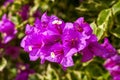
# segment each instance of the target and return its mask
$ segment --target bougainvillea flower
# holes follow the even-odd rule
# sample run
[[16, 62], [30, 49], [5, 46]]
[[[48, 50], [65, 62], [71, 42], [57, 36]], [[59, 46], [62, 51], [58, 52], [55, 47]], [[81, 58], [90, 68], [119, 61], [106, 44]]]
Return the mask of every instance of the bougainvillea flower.
[[42, 41], [40, 37], [42, 35], [38, 34], [32, 34], [30, 35], [29, 35], [25, 37], [24, 38], [21, 43], [21, 45], [24, 49], [26, 51], [30, 53], [29, 56], [30, 56], [30, 60], [35, 60], [39, 58], [39, 49], [40, 49], [42, 45]]
[[51, 17], [50, 15], [50, 20], [48, 25], [48, 29], [58, 34], [62, 34], [63, 30], [65, 26], [65, 25], [64, 21], [63, 21], [57, 17], [53, 15]]
[[19, 55], [20, 54], [19, 50], [20, 52], [20, 47], [10, 46], [4, 49], [7, 51], [5, 51], [6, 55], [7, 55], [11, 56], [12, 59], [16, 59]]
[[[42, 64], [45, 60], [45, 57], [49, 55], [50, 57], [49, 53], [50, 54], [49, 52], [50, 50], [53, 46], [53, 45], [62, 43], [61, 42], [61, 36], [59, 35], [52, 35], [54, 34], [49, 32], [49, 34], [44, 34], [42, 39], [44, 44], [42, 48], [41, 47], [41, 52], [44, 54], [41, 54], [40, 59], [41, 57], [41, 62]], [[58, 46], [54, 47], [55, 48]]]
[[38, 18], [40, 18], [42, 14], [40, 10], [38, 9], [34, 12], [33, 17]]
[[64, 47], [59, 43], [57, 43], [52, 46], [48, 48], [45, 47], [42, 52], [44, 52], [43, 55], [45, 56], [45, 60], [47, 60], [51, 62], [55, 62], [62, 65], [64, 67], [69, 67], [74, 65], [72, 58], [72, 56], [67, 56], [67, 53], [64, 52]]
[[3, 43], [7, 43], [14, 38], [16, 33], [17, 33], [17, 29], [16, 31], [15, 26], [13, 22], [9, 20], [8, 20], [6, 15], [5, 14], [2, 18], [2, 20], [0, 22], [0, 31], [3, 38]]
[[99, 50], [101, 49], [102, 52], [94, 51], [98, 57], [99, 56], [103, 58], [104, 59], [105, 59], [109, 58], [117, 54], [117, 52], [114, 47], [110, 44], [107, 38], [105, 38], [104, 41], [105, 42], [98, 47], [100, 47]]
[[77, 31], [80, 32], [85, 32], [85, 34], [90, 35], [92, 34], [92, 29], [88, 23], [84, 21], [84, 18], [82, 17], [78, 18], [74, 23], [74, 25]]
[[62, 45], [58, 44], [56, 44], [49, 46], [50, 45], [45, 45], [42, 49], [43, 54], [45, 54], [45, 59], [51, 61], [52, 62], [56, 62], [60, 63], [60, 62], [62, 58], [62, 56], [60, 55], [64, 54], [63, 50]]
[[30, 8], [28, 4], [22, 6], [20, 11], [19, 12], [20, 17], [21, 15], [22, 20], [24, 20], [28, 19], [29, 15], [29, 8]]
[[114, 66], [119, 65], [120, 63], [120, 55], [116, 55], [112, 57], [107, 59], [105, 62], [104, 66], [109, 70], [110, 69]]
[[[103, 47], [97, 42], [93, 42], [89, 43], [89, 44], [86, 48], [82, 50], [82, 56], [83, 54], [82, 59], [82, 61], [85, 62], [91, 59], [92, 59], [93, 56], [97, 56], [101, 57], [105, 59], [107, 55], [105, 54], [110, 54], [106, 51], [107, 50], [103, 48], [105, 47]], [[87, 56], [87, 57], [86, 58], [86, 56]]]
[[113, 78], [113, 80], [119, 80], [120, 78], [120, 66], [118, 65], [117, 65], [113, 67], [112, 68], [110, 71], [110, 73]]
[[66, 23], [65, 27], [63, 31], [63, 37], [62, 35], [63, 44], [64, 48], [65, 46], [65, 51], [69, 53], [66, 55], [71, 55], [76, 53], [77, 52], [78, 52], [86, 47], [87, 43], [86, 45], [87, 42], [85, 41], [90, 37], [84, 34], [85, 33], [80, 33], [76, 31], [75, 26], [71, 23]]
[[[85, 62], [91, 60], [94, 56], [98, 56], [103, 58], [105, 59], [109, 58], [111, 54], [115, 53], [115, 51], [108, 42], [108, 41], [105, 40], [105, 41], [102, 45], [98, 43], [97, 38], [93, 33], [92, 35], [92, 29], [91, 29], [89, 24], [85, 22], [83, 17], [79, 18], [73, 23], [67, 22], [69, 23], [64, 23], [64, 21], [53, 15], [52, 16], [48, 16], [47, 13], [44, 13], [41, 18], [41, 21], [40, 19], [36, 19], [35, 24], [32, 26], [28, 25], [27, 24], [25, 33], [26, 35], [23, 39], [21, 43], [21, 45], [24, 49], [25, 51], [29, 52], [30, 60], [35, 60], [39, 58], [41, 59], [41, 63], [44, 63], [46, 59], [47, 60], [51, 62], [55, 62], [62, 65], [63, 68], [65, 68], [73, 65], [74, 64], [72, 58], [72, 56], [76, 53], [81, 52], [82, 56], [82, 61]], [[110, 53], [109, 49], [113, 49], [112, 53], [111, 51]]]
[[120, 74], [117, 76], [113, 77], [113, 80], [120, 80]]
[[[81, 51], [82, 56], [82, 60], [80, 61], [85, 62], [91, 60], [95, 55], [94, 49], [95, 50], [97, 50], [95, 51], [99, 50], [99, 49], [100, 47], [98, 42], [97, 41], [97, 37], [95, 35], [91, 35], [91, 37], [87, 40], [86, 41], [90, 44], [86, 44], [88, 45]], [[99, 52], [100, 52], [101, 51], [99, 51]]]
[[120, 64], [119, 66], [120, 62], [120, 55], [116, 54], [118, 55], [112, 56], [114, 57], [109, 58], [106, 60], [104, 65], [105, 67], [110, 73], [113, 79], [114, 80], [119, 80], [120, 76], [119, 78], [120, 74]]
[[23, 39], [21, 43], [21, 47], [23, 47], [25, 51], [29, 52], [30, 54], [29, 53], [30, 60], [35, 60], [39, 58], [40, 56], [39, 57], [40, 52], [40, 48], [41, 48], [43, 44], [42, 40], [42, 36], [38, 29], [32, 26], [28, 25], [27, 24], [26, 29], [25, 31], [26, 35]]
[[31, 69], [30, 69], [28, 64], [22, 65], [24, 64], [19, 64], [17, 65], [18, 73], [15, 79], [16, 80], [28, 80], [29, 79], [29, 75], [35, 73], [35, 71]]
[[100, 45], [103, 46], [107, 51], [107, 53], [103, 55], [105, 55], [105, 58], [109, 58], [117, 54], [117, 52], [115, 48], [110, 44], [107, 38], [105, 38], [104, 41], [104, 43]]
[[[117, 54], [117, 52], [114, 47], [110, 44], [107, 38], [106, 39], [105, 37], [104, 42], [103, 44], [99, 44], [97, 41], [97, 40], [93, 43], [94, 42], [90, 43], [89, 43], [88, 47], [86, 47], [82, 52], [84, 53], [82, 55], [84, 56], [82, 58], [84, 59], [81, 61], [86, 61], [84, 58], [88, 59], [89, 60], [89, 58], [90, 58], [91, 59], [93, 55], [96, 56], [103, 57], [101, 58], [105, 59], [109, 58]], [[88, 53], [88, 57], [90, 57], [88, 58], [86, 56]], [[90, 55], [91, 53], [91, 57]], [[88, 40], [88, 42], [89, 42], [89, 41]]]
[[[97, 37], [96, 36], [92, 34], [92, 29], [88, 23], [84, 21], [84, 18], [82, 17], [78, 18], [74, 23], [75, 24], [73, 24], [76, 31], [77, 32], [79, 33], [79, 38], [77, 38], [81, 40], [79, 41], [80, 45], [80, 48], [78, 52], [81, 51], [82, 51], [82, 61], [85, 62], [93, 58], [94, 53], [91, 51], [91, 47], [94, 48], [95, 48], [96, 45], [98, 45], [97, 41]], [[95, 44], [94, 45], [94, 46], [91, 45]], [[98, 49], [99, 51], [99, 48]]]
[[41, 20], [37, 18], [34, 25], [35, 25], [35, 27], [39, 29], [40, 30], [42, 31], [40, 32], [45, 32], [43, 31], [47, 30], [48, 25], [50, 18], [51, 17], [47, 16], [47, 13], [45, 13], [41, 16]]
[[26, 26], [25, 33], [26, 35], [35, 34], [33, 33], [37, 34], [41, 34], [41, 31], [35, 27], [27, 24]]
[[53, 32], [58, 34], [62, 34], [62, 31], [65, 25], [65, 24], [62, 20], [57, 17], [53, 15], [52, 16], [48, 16], [47, 13], [44, 13], [41, 18], [41, 20], [37, 19], [36, 19], [35, 23], [35, 27], [39, 28], [41, 31], [42, 32], [46, 31], [47, 30], [53, 31]]

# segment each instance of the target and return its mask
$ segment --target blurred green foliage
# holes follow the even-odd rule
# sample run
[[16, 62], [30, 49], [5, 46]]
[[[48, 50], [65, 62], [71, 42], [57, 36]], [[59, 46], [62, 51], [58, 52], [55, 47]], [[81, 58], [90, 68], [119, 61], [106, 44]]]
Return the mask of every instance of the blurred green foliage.
[[[7, 14], [10, 16], [12, 16], [11, 19], [16, 25], [16, 27], [18, 30], [17, 38], [17, 42], [12, 41], [15, 45], [19, 45], [20, 42], [22, 37], [24, 36], [24, 33], [25, 25], [28, 23], [32, 25], [34, 21], [34, 19], [32, 16], [35, 10], [39, 9], [41, 12], [42, 13], [46, 12], [46, 10], [49, 15], [53, 14], [57, 16], [67, 22], [72, 21], [72, 22], [78, 18], [82, 16], [83, 16], [88, 23], [90, 23], [93, 30], [93, 33], [97, 35], [99, 41], [102, 42], [103, 40], [103, 38], [108, 37], [110, 41], [113, 45], [118, 51], [119, 54], [120, 52], [120, 0], [14, 0], [14, 2], [13, 3], [8, 5], [7, 7], [3, 6], [4, 0], [0, 0], [0, 17], [4, 14], [6, 13]], [[65, 71], [63, 71], [61, 67], [58, 64], [47, 62], [44, 64], [40, 64], [40, 60], [33, 62], [29, 61], [28, 54], [21, 50], [21, 54], [19, 58], [17, 60], [13, 60], [13, 61], [8, 58], [5, 59], [5, 58], [0, 59], [0, 75], [0, 80], [11, 80], [15, 77], [17, 72], [15, 66], [16, 68], [15, 63], [20, 62], [29, 63], [31, 68], [35, 70], [37, 72], [34, 74], [29, 76], [29, 80], [110, 80], [110, 75], [104, 68], [102, 64], [104, 63], [104, 59], [103, 61], [102, 59], [97, 57], [90, 61], [85, 63], [80, 62], [81, 56], [79, 55], [74, 56], [75, 64], [73, 67], [69, 68]], [[29, 14], [30, 16], [28, 20], [24, 21], [23, 22], [18, 14], [18, 12], [23, 5], [26, 5], [24, 4], [28, 4], [30, 5], [30, 9]], [[5, 77], [3, 79], [1, 77]], [[2, 71], [3, 69], [3, 72], [1, 72]]]

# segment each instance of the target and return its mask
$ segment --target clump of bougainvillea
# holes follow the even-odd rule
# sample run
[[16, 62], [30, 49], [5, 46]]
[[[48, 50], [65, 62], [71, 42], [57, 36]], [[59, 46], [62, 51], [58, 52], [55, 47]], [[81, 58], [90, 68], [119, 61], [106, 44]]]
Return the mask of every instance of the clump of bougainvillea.
[[100, 44], [101, 43], [98, 43], [97, 37], [91, 32], [93, 32], [90, 26], [87, 22], [85, 22], [83, 17], [78, 18], [77, 20], [72, 23], [72, 22], [65, 22], [54, 15], [48, 16], [47, 13], [44, 13], [41, 18], [42, 19], [36, 19], [36, 20], [33, 26], [27, 24], [25, 32], [26, 36], [23, 39], [21, 43], [21, 47], [23, 47], [25, 51], [29, 53], [30, 60], [33, 61], [37, 60], [39, 57], [41, 60], [42, 65], [45, 61], [46, 60], [51, 62], [55, 62], [61, 65], [62, 65], [63, 69], [66, 69], [66, 67], [69, 67], [74, 65], [73, 59], [72, 57], [77, 53], [82, 55], [82, 62], [86, 62], [90, 60], [95, 56], [98, 56], [106, 60], [117, 54], [117, 52], [109, 42], [107, 38], [105, 38], [104, 43]]
[[6, 43], [5, 44], [12, 40], [15, 36], [17, 32], [17, 30], [15, 28], [15, 24], [7, 18], [7, 17], [6, 13], [4, 16], [3, 14], [2, 20], [0, 22], [0, 31], [2, 38], [2, 43]]
[[114, 80], [120, 80], [120, 55], [116, 55], [106, 60], [104, 65], [105, 67], [110, 73], [113, 79]]
[[[44, 13], [41, 18], [41, 20], [37, 19], [34, 25], [34, 26], [27, 25], [25, 31], [26, 35], [23, 39], [21, 43], [21, 45], [24, 49], [25, 51], [29, 52], [30, 60], [35, 60], [39, 58], [41, 59], [41, 63], [44, 63], [45, 60], [47, 60], [51, 62], [55, 62], [60, 64], [64, 67], [74, 66], [72, 65], [74, 65], [72, 57], [75, 53], [77, 53], [81, 51], [83, 52], [82, 54], [83, 56], [82, 61], [87, 61], [91, 59], [92, 59], [93, 55], [100, 55], [100, 56], [104, 55], [105, 51], [108, 52], [97, 42], [97, 38], [93, 33], [92, 35], [92, 30], [89, 24], [85, 22], [83, 17], [79, 18], [74, 22], [73, 23], [69, 22], [65, 23], [64, 21], [53, 15], [51, 16], [49, 16], [45, 13]], [[94, 50], [99, 50], [99, 52], [95, 53]], [[94, 46], [92, 47], [88, 47], [90, 46]], [[90, 50], [89, 48], [90, 48], [92, 49]], [[90, 52], [91, 51], [93, 52]]]
[[[104, 65], [105, 67], [110, 73], [113, 78], [113, 80], [120, 80], [120, 56], [117, 52], [115, 48], [109, 43], [108, 38], [107, 40], [105, 37], [104, 42], [102, 45], [109, 53], [109, 55], [110, 53], [109, 58], [107, 58]], [[106, 52], [106, 54], [107, 54], [107, 53]]]

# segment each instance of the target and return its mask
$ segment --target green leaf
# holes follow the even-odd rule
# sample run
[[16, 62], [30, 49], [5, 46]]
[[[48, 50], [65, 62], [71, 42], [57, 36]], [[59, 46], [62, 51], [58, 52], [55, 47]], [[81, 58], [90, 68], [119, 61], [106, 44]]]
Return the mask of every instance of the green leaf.
[[110, 9], [104, 9], [106, 10], [102, 10], [98, 16], [97, 23], [98, 25], [102, 25], [109, 15], [110, 11]]
[[105, 33], [101, 28], [97, 28], [97, 32], [96, 35], [99, 41], [101, 39], [106, 35], [104, 35]]
[[5, 58], [1, 58], [0, 61], [0, 71], [1, 71], [6, 67], [7, 63], [6, 59]]
[[32, 74], [29, 76], [29, 80], [41, 80], [43, 79], [39, 79], [37, 76], [37, 74]]
[[95, 22], [92, 22], [90, 25], [93, 31], [93, 34], [97, 34], [97, 26]]
[[[100, 67], [96, 64], [91, 65], [93, 64], [89, 65], [86, 67], [86, 72], [89, 73], [89, 76], [96, 79], [101, 76], [102, 76], [101, 67]], [[93, 67], [94, 67], [94, 68], [93, 69]], [[96, 73], [96, 71], [97, 71], [97, 72]]]
[[113, 19], [111, 9], [104, 9], [106, 10], [102, 10], [98, 16], [97, 21], [98, 28], [97, 31], [97, 35], [99, 39], [103, 38], [107, 36], [108, 36], [108, 32], [111, 31], [113, 24]]
[[115, 37], [120, 38], [120, 27], [118, 27], [112, 30], [111, 31], [111, 32]]
[[114, 15], [116, 15], [120, 13], [120, 1], [118, 1], [115, 5], [114, 4], [112, 8], [113, 14]]
[[52, 68], [50, 64], [49, 64], [47, 68], [47, 70], [46, 74], [45, 79], [50, 80], [59, 80], [59, 77], [55, 70], [55, 69]]
[[106, 31], [108, 27], [112, 26], [113, 23], [111, 19], [112, 19], [111, 9], [104, 9], [106, 10], [102, 10], [98, 16], [97, 20], [97, 24], [99, 28], [104, 29], [102, 30]]
[[14, 24], [18, 25], [19, 23], [19, 21], [18, 16], [12, 16], [11, 19], [14, 23]]
[[105, 32], [104, 31], [104, 30], [98, 27], [97, 26], [95, 22], [94, 22], [90, 24], [93, 30], [93, 35], [94, 33], [97, 37], [99, 41], [103, 36]]

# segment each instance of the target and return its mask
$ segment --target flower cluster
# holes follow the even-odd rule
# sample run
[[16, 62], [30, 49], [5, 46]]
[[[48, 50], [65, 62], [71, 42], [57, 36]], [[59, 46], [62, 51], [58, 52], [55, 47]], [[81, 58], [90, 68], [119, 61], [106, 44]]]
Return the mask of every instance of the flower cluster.
[[[57, 79], [68, 79], [68, 78], [81, 80], [86, 79], [95, 79], [93, 80], [103, 79], [120, 80], [120, 54], [118, 54], [120, 41], [119, 40], [120, 37], [119, 32], [119, 20], [117, 17], [111, 18], [117, 15], [120, 11], [119, 7], [120, 3], [120, 0], [110, 1], [105, 4], [104, 0], [100, 1], [97, 7], [98, 3], [94, 0], [91, 2], [83, 0], [79, 0], [63, 1], [50, 0], [46, 1], [42, 0], [31, 0], [33, 1], [27, 0], [2, 0], [0, 3], [0, 41], [0, 79], [6, 79], [13, 80], [13, 77], [15, 80], [42, 79], [52, 79], [50, 80]], [[61, 73], [62, 69], [56, 69], [57, 66], [53, 67], [49, 65], [42, 65], [38, 68], [39, 62], [38, 64], [39, 59], [41, 64], [43, 64], [47, 61], [48, 62], [54, 63], [61, 66], [64, 71], [69, 67], [73, 66], [75, 61], [75, 67], [74, 65], [75, 70], [71, 69], [66, 72]], [[47, 15], [47, 12], [44, 13], [42, 12], [47, 10], [51, 13], [55, 13], [62, 17], [63, 19], [72, 21], [74, 22], [66, 22], [54, 15]], [[100, 43], [105, 36], [108, 36], [112, 44], [114, 44], [118, 49], [116, 50], [110, 43], [106, 37], [103, 42], [104, 43]], [[103, 66], [110, 74], [111, 75], [107, 74], [107, 76], [101, 74], [106, 73], [107, 72], [103, 70]], [[32, 67], [32, 63], [27, 60], [29, 56], [30, 61], [36, 61]], [[92, 22], [90, 26], [84, 19], [84, 17], [90, 22]], [[103, 8], [106, 6], [111, 7], [111, 8], [104, 10]], [[72, 76], [77, 74], [76, 73], [80, 73], [78, 77]], [[79, 18], [74, 21], [73, 20], [79, 16], [84, 16]], [[100, 69], [99, 70], [96, 75], [95, 71], [96, 69]], [[94, 63], [96, 66], [91, 69], [92, 66], [95, 66], [91, 63]], [[7, 76], [6, 77], [6, 73], [11, 75]], [[89, 4], [93, 4], [96, 6], [92, 6]], [[98, 42], [97, 36], [100, 40]], [[27, 52], [28, 55], [23, 53]], [[88, 3], [90, 6], [86, 6]], [[115, 13], [111, 15], [111, 12]], [[95, 56], [98, 59], [94, 59]], [[44, 69], [48, 69], [45, 72]], [[102, 62], [105, 61], [104, 65]], [[91, 8], [93, 9], [91, 13]], [[103, 60], [99, 62], [102, 58]], [[17, 64], [17, 67], [14, 66]], [[25, 32], [23, 32], [24, 30], [25, 28]], [[103, 64], [102, 68], [101, 64]], [[80, 66], [81, 68], [77, 67]], [[26, 25], [26, 27], [23, 26]], [[83, 10], [86, 9], [88, 10]]]
[[78, 19], [73, 23], [67, 22], [69, 23], [65, 23], [64, 21], [53, 15], [48, 17], [46, 13], [44, 13], [41, 18], [41, 20], [37, 19], [36, 20], [34, 26], [27, 25], [26, 28], [26, 32], [25, 30], [26, 35], [23, 40], [22, 39], [21, 45], [24, 49], [25, 51], [29, 52], [30, 60], [35, 60], [39, 58], [41, 59], [41, 63], [44, 63], [45, 60], [52, 61], [50, 62], [55, 62], [60, 64], [64, 67], [66, 67], [73, 66], [74, 62], [73, 64], [72, 55], [82, 50], [88, 45], [88, 41], [91, 41], [92, 43], [91, 37], [95, 37], [92, 33], [92, 29], [90, 27], [88, 23], [84, 22], [84, 18], [83, 17]]
[[3, 15], [2, 20], [0, 22], [0, 31], [2, 38], [3, 38], [2, 43], [7, 43], [12, 40], [15, 36], [16, 32], [17, 34], [17, 29], [16, 31], [15, 26], [13, 22], [9, 20], [8, 19], [6, 15]]
[[21, 43], [21, 47], [23, 47], [25, 51], [29, 53], [30, 60], [33, 61], [37, 60], [39, 58], [41, 59], [41, 63], [44, 63], [45, 61], [46, 60], [51, 62], [55, 62], [62, 65], [63, 68], [69, 67], [74, 65], [74, 63], [72, 57], [73, 55], [77, 53], [82, 55], [82, 60], [80, 61], [85, 62], [91, 60], [94, 56], [98, 56], [101, 57], [106, 60], [107, 59], [111, 58], [112, 56], [116, 55], [117, 52], [116, 51], [109, 42], [107, 38], [105, 38], [105, 40], [103, 44], [99, 44], [97, 38], [92, 32], [92, 30], [90, 26], [87, 22], [85, 22], [83, 17], [78, 18], [77, 20], [72, 23], [73, 22], [66, 22], [66, 23], [62, 20], [55, 16], [54, 15], [48, 16], [47, 13], [44, 13], [41, 18], [41, 20], [37, 19], [36, 20], [34, 25], [33, 26], [27, 25], [26, 28], [25, 32], [26, 36], [23, 39]]
[[[113, 78], [113, 80], [120, 80], [120, 70], [119, 72], [120, 68], [120, 56], [115, 49], [108, 41], [109, 40], [105, 39], [103, 44], [102, 45], [107, 51], [108, 49], [109, 55], [110, 53], [109, 58], [107, 58], [104, 65], [105, 67], [110, 73]], [[107, 55], [107, 54], [106, 53], [106, 55]]]
[[55, 62], [60, 64], [64, 67], [74, 66], [72, 65], [74, 65], [72, 57], [75, 53], [77, 53], [81, 51], [83, 52], [83, 57], [82, 61], [86, 61], [91, 59], [94, 54], [92, 53], [87, 52], [89, 45], [92, 45], [90, 44], [95, 43], [95, 47], [97, 42], [97, 46], [98, 45], [96, 36], [92, 34], [92, 29], [91, 29], [89, 24], [85, 22], [83, 17], [79, 18], [73, 23], [69, 22], [65, 23], [64, 21], [53, 15], [51, 16], [49, 16], [45, 13], [44, 13], [41, 18], [41, 20], [37, 19], [35, 22], [34, 26], [27, 25], [25, 31], [26, 35], [23, 39], [21, 43], [21, 45], [24, 49], [25, 51], [29, 52], [29, 54], [30, 60], [34, 60], [33, 61], [39, 58], [41, 59], [41, 63], [44, 63], [46, 59], [47, 60], [51, 62]]
[[120, 80], [120, 55], [116, 55], [112, 57], [108, 59], [107, 59], [104, 65], [105, 67], [110, 73], [113, 78], [113, 80]]
[[89, 42], [89, 45], [85, 48], [82, 50], [83, 59], [81, 60], [84, 62], [89, 60], [93, 58], [93, 56], [98, 56], [104, 59], [106, 59], [110, 58], [118, 53], [117, 52], [115, 49], [114, 47], [113, 49], [113, 47], [109, 42], [107, 38], [104, 39], [104, 43], [103, 44], [99, 44], [96, 39], [95, 37], [90, 38], [95, 41], [93, 42]]

